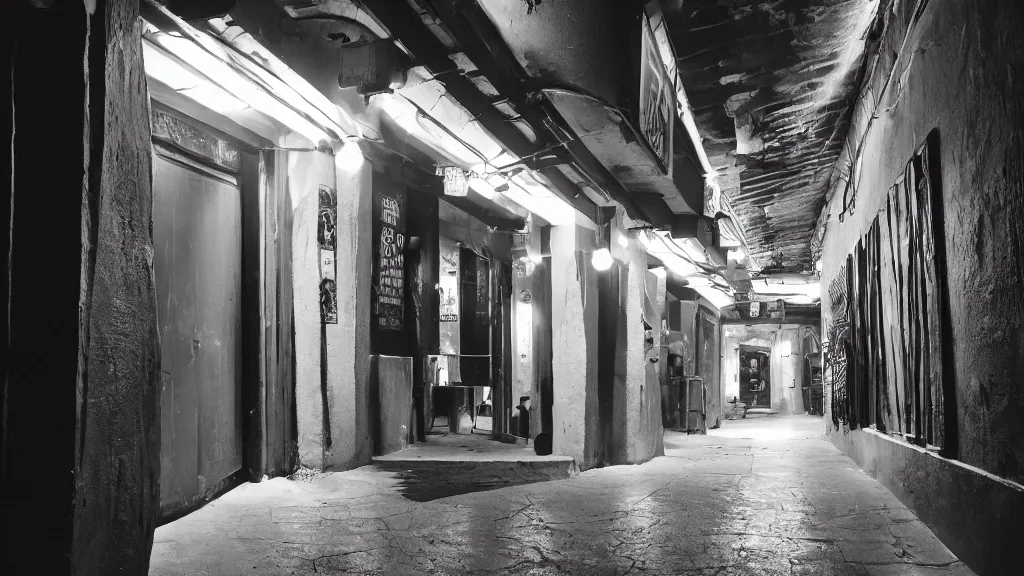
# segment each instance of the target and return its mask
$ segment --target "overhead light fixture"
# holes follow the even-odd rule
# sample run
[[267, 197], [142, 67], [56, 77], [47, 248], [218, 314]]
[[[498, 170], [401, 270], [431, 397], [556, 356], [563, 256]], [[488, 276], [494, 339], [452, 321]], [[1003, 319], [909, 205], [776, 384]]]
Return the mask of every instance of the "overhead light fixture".
[[742, 261], [746, 258], [746, 254], [742, 247], [737, 248], [728, 250], [727, 255], [728, 260], [734, 260], [738, 262]]
[[362, 166], [365, 159], [356, 141], [351, 140], [346, 142], [336, 157], [336, 162], [337, 166], [346, 171], [356, 171]]
[[[295, 132], [318, 144], [323, 140], [330, 140], [328, 134], [323, 130], [228, 65], [202, 48], [192, 40], [163, 33], [159, 33], [152, 36], [163, 49], [179, 58], [215, 84], [257, 111], [278, 121]], [[148, 65], [147, 72], [151, 72]]]
[[596, 270], [601, 271], [609, 270], [613, 263], [613, 259], [610, 252], [607, 248], [600, 248], [593, 253], [592, 258], [592, 264]]
[[232, 96], [225, 91], [214, 85], [206, 82], [202, 82], [195, 86], [196, 87], [177, 91], [188, 97], [218, 113], [223, 114], [242, 111], [248, 107], [245, 103]]

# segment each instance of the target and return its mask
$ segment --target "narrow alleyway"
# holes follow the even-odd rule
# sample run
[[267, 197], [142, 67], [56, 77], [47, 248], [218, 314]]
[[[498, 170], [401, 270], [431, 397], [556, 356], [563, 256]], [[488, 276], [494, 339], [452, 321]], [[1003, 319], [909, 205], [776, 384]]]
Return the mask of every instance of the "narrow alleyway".
[[665, 435], [666, 456], [642, 465], [589, 470], [572, 479], [477, 492], [415, 503], [401, 494], [400, 481], [391, 473], [370, 467], [298, 481], [281, 478], [242, 486], [195, 513], [156, 531], [150, 575], [307, 574], [811, 574], [971, 574], [904, 505], [823, 439], [821, 418], [794, 416], [729, 421], [707, 436]]

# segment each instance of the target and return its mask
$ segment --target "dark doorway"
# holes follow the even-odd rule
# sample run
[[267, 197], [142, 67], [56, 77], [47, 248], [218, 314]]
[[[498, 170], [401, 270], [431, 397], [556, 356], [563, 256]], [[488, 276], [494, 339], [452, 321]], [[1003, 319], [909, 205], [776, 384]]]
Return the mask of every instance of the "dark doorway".
[[770, 408], [771, 404], [770, 392], [771, 388], [770, 379], [770, 348], [747, 346], [740, 346], [739, 362], [740, 360], [739, 378], [740, 401], [750, 408]]

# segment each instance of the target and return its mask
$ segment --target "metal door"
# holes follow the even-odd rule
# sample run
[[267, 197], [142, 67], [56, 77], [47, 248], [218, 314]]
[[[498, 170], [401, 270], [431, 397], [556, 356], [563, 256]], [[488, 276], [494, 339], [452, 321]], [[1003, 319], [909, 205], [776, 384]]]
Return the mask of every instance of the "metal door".
[[162, 359], [161, 422], [161, 517], [166, 518], [190, 509], [204, 498], [218, 491], [242, 465], [241, 403], [241, 211], [238, 181], [231, 175], [205, 166], [157, 146], [158, 155], [154, 162], [154, 208], [153, 212], [154, 258]]

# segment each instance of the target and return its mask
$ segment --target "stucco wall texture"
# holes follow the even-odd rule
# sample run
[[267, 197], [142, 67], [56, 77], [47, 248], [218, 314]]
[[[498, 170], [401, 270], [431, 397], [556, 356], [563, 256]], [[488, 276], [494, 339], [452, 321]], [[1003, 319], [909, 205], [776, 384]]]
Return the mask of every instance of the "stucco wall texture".
[[[932, 128], [939, 130], [947, 262], [956, 373], [960, 460], [1016, 482], [1024, 482], [1024, 389], [1019, 378], [1024, 372], [1024, 159], [1021, 87], [1015, 80], [1024, 77], [1024, 45], [1018, 41], [1018, 28], [1024, 21], [1024, 7], [1020, 3], [989, 0], [967, 3], [950, 0], [929, 1], [917, 25], [912, 29], [893, 81], [865, 140], [860, 182], [856, 192], [856, 211], [840, 223], [841, 193], [832, 200], [823, 249], [824, 281], [833, 278], [883, 205], [887, 192]], [[896, 49], [902, 40], [902, 29], [886, 37], [886, 46]], [[827, 294], [823, 293], [823, 311], [828, 309]]]
[[[823, 248], [823, 281], [833, 278], [884, 202], [887, 191], [930, 131], [938, 128], [948, 288], [950, 299], [960, 461], [1016, 483], [1019, 488], [1000, 492], [1001, 498], [990, 502], [987, 497], [998, 482], [991, 477], [958, 464], [939, 465], [932, 456], [891, 440], [877, 441], [865, 437], [873, 432], [832, 430], [833, 441], [897, 494], [934, 529], [947, 546], [979, 574], [1016, 574], [1020, 563], [1010, 563], [1021, 540], [1021, 527], [1007, 512], [1020, 509], [1024, 476], [1024, 349], [1024, 151], [1020, 78], [1024, 77], [1024, 43], [1019, 42], [1019, 30], [1024, 22], [1024, 4], [999, 0], [933, 0], [927, 3], [917, 24], [911, 28], [891, 81], [864, 142], [855, 212], [839, 222], [842, 193], [831, 199]], [[896, 53], [908, 29], [906, 17], [892, 18], [882, 49]], [[889, 71], [880, 68], [868, 85], [876, 87]], [[823, 291], [823, 315], [829, 316], [828, 295]], [[954, 506], [960, 502], [972, 502], [975, 506]]]
[[[372, 166], [367, 162], [354, 171], [337, 167], [333, 156], [323, 152], [290, 152], [288, 160], [288, 187], [293, 209], [292, 245], [295, 324], [296, 408], [299, 460], [302, 465], [320, 469], [347, 469], [369, 462], [373, 450], [369, 425], [370, 286], [366, 281], [371, 269], [371, 200]], [[338, 191], [336, 271], [338, 323], [322, 325], [319, 304], [319, 251], [317, 242], [318, 190], [322, 184]]]

